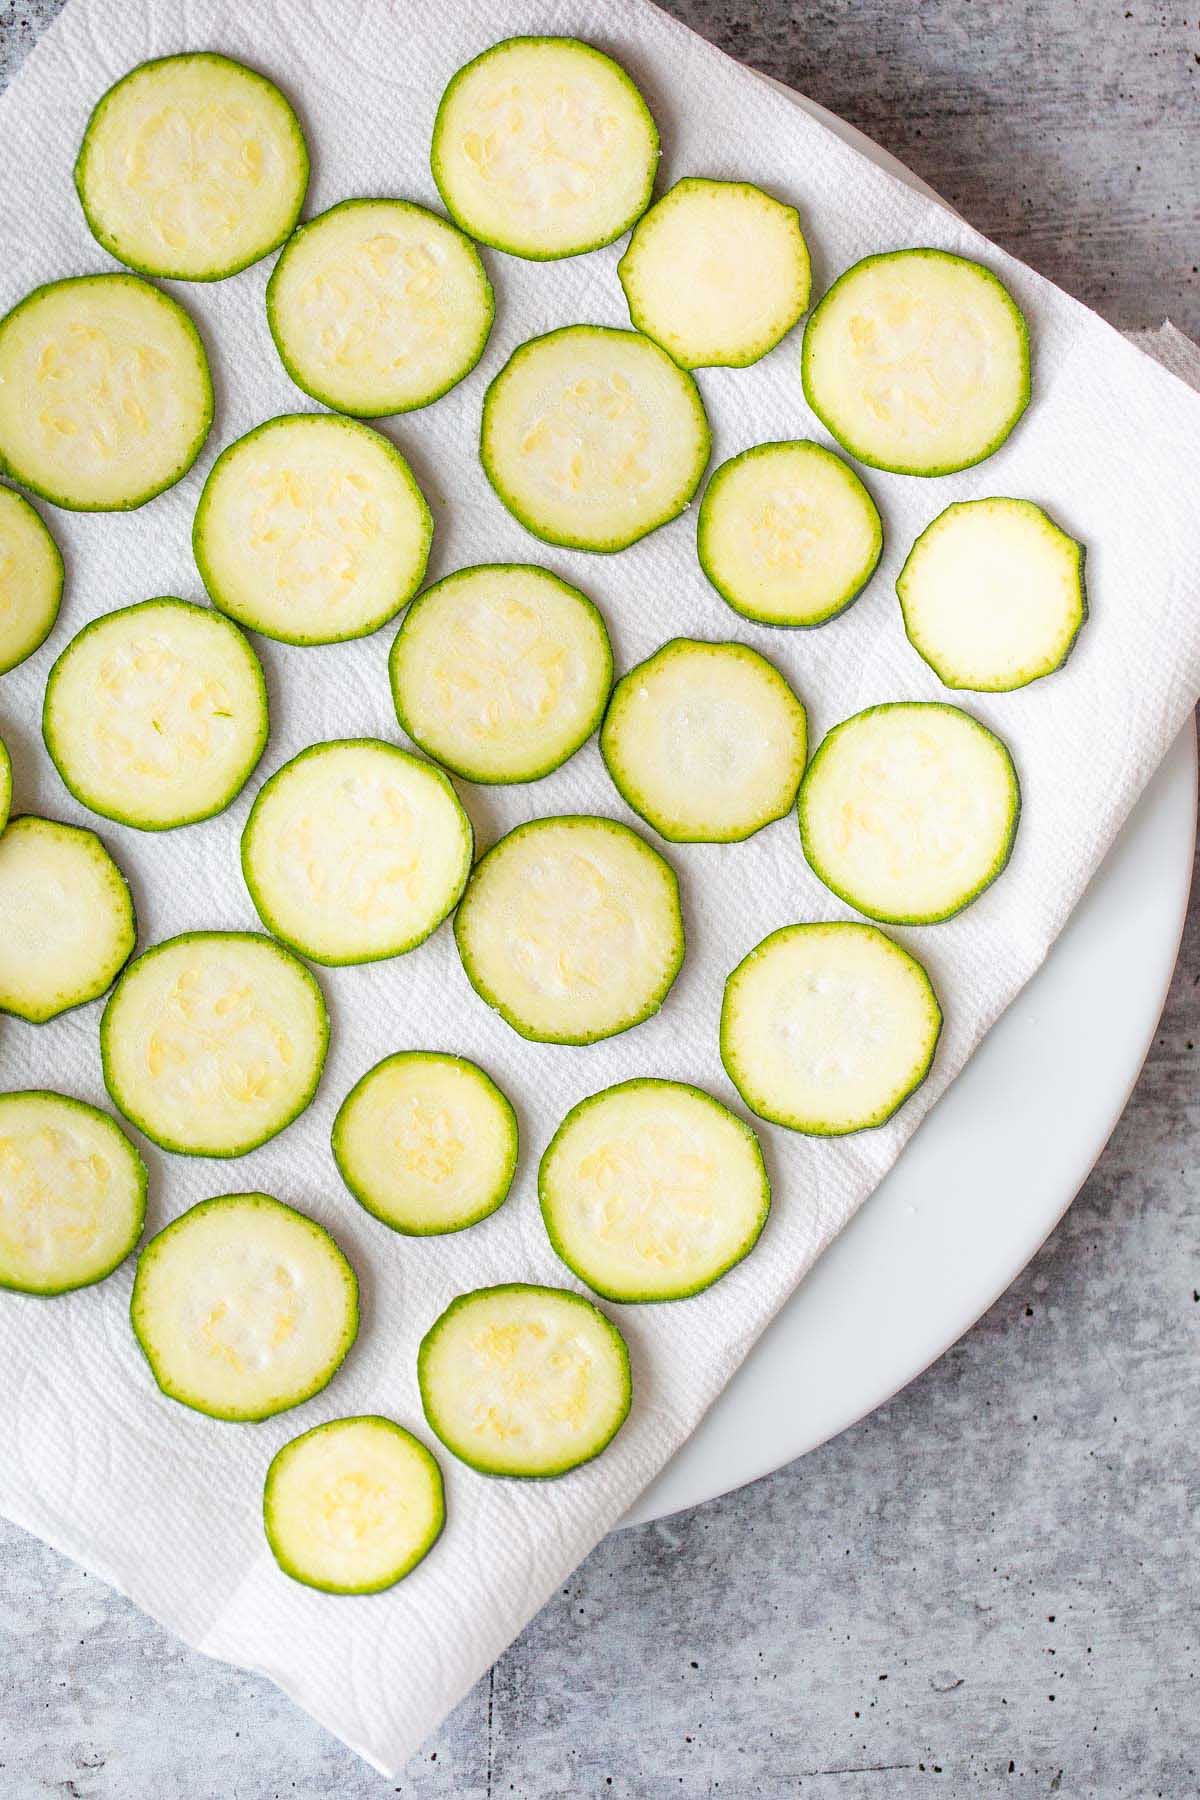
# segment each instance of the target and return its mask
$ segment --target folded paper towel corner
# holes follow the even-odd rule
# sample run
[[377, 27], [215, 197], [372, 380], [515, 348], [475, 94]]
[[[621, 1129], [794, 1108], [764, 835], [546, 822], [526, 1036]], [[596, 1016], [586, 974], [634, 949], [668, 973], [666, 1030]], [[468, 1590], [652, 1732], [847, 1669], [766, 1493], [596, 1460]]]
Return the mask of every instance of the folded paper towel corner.
[[[737, 632], [776, 657], [808, 704], [815, 733], [874, 700], [938, 697], [937, 682], [905, 645], [890, 587], [910, 541], [948, 501], [999, 492], [1036, 498], [1087, 548], [1092, 619], [1065, 673], [1013, 695], [972, 697], [971, 708], [1013, 745], [1026, 802], [1016, 853], [1004, 879], [954, 922], [912, 934], [943, 998], [948, 1024], [932, 1078], [889, 1126], [850, 1140], [817, 1142], [763, 1127], [776, 1204], [758, 1251], [700, 1300], [623, 1314], [635, 1365], [634, 1414], [604, 1458], [556, 1484], [492, 1482], [447, 1462], [448, 1527], [434, 1555], [390, 1594], [342, 1601], [297, 1587], [277, 1570], [260, 1533], [261, 1480], [273, 1452], [298, 1429], [348, 1412], [379, 1410], [422, 1430], [414, 1367], [417, 1339], [455, 1291], [499, 1279], [564, 1280], [542, 1233], [532, 1186], [537, 1153], [573, 1102], [634, 1073], [685, 1078], [735, 1102], [715, 1052], [722, 977], [765, 932], [796, 919], [845, 915], [806, 870], [788, 819], [741, 847], [691, 846], [679, 854], [691, 948], [685, 972], [663, 1013], [634, 1032], [587, 1050], [524, 1045], [467, 988], [445, 927], [417, 953], [373, 968], [329, 972], [335, 1041], [319, 1100], [289, 1132], [235, 1166], [152, 1154], [152, 1227], [210, 1193], [258, 1186], [295, 1202], [333, 1229], [364, 1277], [365, 1329], [343, 1373], [302, 1415], [248, 1428], [205, 1420], [158, 1396], [127, 1327], [130, 1272], [55, 1303], [0, 1296], [0, 1510], [92, 1569], [197, 1649], [264, 1673], [383, 1773], [394, 1774], [684, 1440], [795, 1284], [876, 1184], [987, 1029], [1036, 969], [1194, 701], [1200, 682], [1199, 354], [1169, 326], [1137, 347], [753, 74], [641, 0], [462, 0], [462, 4], [195, 0], [183, 11], [140, 0], [71, 0], [0, 102], [0, 152], [9, 175], [0, 227], [0, 312], [43, 279], [111, 266], [87, 233], [70, 177], [88, 110], [112, 80], [143, 58], [189, 48], [222, 50], [274, 76], [300, 109], [316, 157], [310, 212], [353, 194], [393, 193], [438, 205], [427, 165], [430, 127], [440, 91], [457, 66], [502, 35], [549, 32], [590, 37], [628, 64], [663, 126], [664, 171], [750, 178], [799, 207], [814, 252], [817, 290], [864, 253], [926, 243], [980, 257], [1009, 284], [1033, 329], [1035, 400], [1007, 446], [981, 466], [935, 483], [875, 474], [888, 550], [868, 594], [839, 622], [781, 645], [766, 627]], [[687, 516], [616, 558], [541, 553], [492, 498], [472, 454], [483, 387], [516, 343], [556, 324], [625, 322], [614, 267], [619, 247], [552, 265], [491, 258], [502, 308], [480, 369], [436, 406], [398, 422], [395, 438], [440, 495], [433, 577], [476, 560], [544, 560], [600, 602], [626, 667], [675, 634], [726, 635], [730, 617], [698, 572]], [[479, 1059], [517, 1100], [524, 1148], [513, 1197], [491, 1220], [458, 1238], [398, 1241], [342, 1193], [327, 1148], [336, 1102], [373, 1060], [404, 1046], [454, 1050]], [[200, 322], [217, 374], [218, 422], [206, 454], [184, 482], [139, 514], [53, 517], [67, 557], [69, 625], [157, 592], [201, 597], [188, 537], [199, 487], [217, 449], [260, 420], [299, 404], [266, 334], [262, 265], [224, 283], [179, 289]], [[249, 794], [218, 819], [149, 841], [120, 826], [104, 831], [134, 881], [143, 944], [193, 926], [253, 926], [235, 855]], [[394, 736], [383, 643], [373, 639], [320, 651], [265, 646], [275, 719], [264, 773], [315, 739], [352, 733]], [[753, 369], [701, 371], [720, 459], [757, 441], [811, 434], [794, 334]], [[49, 1084], [103, 1104], [94, 1005], [36, 1029], [10, 1025], [0, 1045], [0, 1087]], [[483, 841], [540, 812], [620, 810], [592, 744], [542, 784], [466, 798]], [[42, 686], [57, 640], [5, 680], [21, 807], [86, 823], [35, 744]]]

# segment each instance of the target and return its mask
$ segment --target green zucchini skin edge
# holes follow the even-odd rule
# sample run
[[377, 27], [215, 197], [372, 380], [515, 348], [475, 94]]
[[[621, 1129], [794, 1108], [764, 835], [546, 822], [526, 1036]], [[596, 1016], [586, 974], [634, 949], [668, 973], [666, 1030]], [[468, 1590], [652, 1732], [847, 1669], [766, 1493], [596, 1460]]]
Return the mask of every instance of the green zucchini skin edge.
[[[51, 552], [56, 572], [55, 592], [51, 611], [44, 630], [36, 642], [20, 655], [5, 663], [0, 661], [0, 676], [18, 666], [37, 651], [49, 636], [57, 620], [61, 604], [65, 575], [64, 561], [57, 542], [37, 511], [26, 497], [14, 489], [5, 488], [5, 492], [11, 493], [14, 500], [27, 510], [40, 529]], [[0, 821], [0, 831], [4, 827]]]
[[91, 1003], [114, 988], [127, 967], [135, 949], [138, 929], [135, 906], [128, 880], [99, 835], [86, 826], [74, 826], [36, 814], [10, 814], [5, 823], [5, 829], [24, 817], [55, 830], [90, 837], [100, 848], [118, 879], [113, 885], [127, 918], [128, 928], [128, 949], [113, 975], [107, 982], [66, 1005], [48, 1012], [30, 1013], [21, 1011], [0, 1001], [0, 1013], [22, 1018], [28, 1023], [41, 1024]]
[[4, 741], [0, 738], [0, 836], [9, 822], [11, 806], [13, 778], [11, 756]]

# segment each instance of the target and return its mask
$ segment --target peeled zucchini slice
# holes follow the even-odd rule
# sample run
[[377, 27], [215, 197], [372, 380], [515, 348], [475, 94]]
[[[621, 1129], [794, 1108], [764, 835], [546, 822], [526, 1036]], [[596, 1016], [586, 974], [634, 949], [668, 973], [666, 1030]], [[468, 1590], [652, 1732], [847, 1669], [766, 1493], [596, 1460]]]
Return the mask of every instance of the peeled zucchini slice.
[[0, 675], [21, 663], [43, 644], [58, 616], [64, 577], [63, 561], [55, 541], [34, 508], [12, 489], [0, 486]]
[[445, 1446], [464, 1463], [486, 1475], [541, 1479], [560, 1476], [601, 1454], [626, 1418], [633, 1398], [628, 1349], [619, 1331], [592, 1302], [569, 1290], [514, 1282], [461, 1294], [438, 1318], [422, 1340], [418, 1355], [418, 1379], [426, 1420]]
[[472, 828], [446, 775], [432, 765], [378, 739], [334, 740], [309, 747], [283, 766], [260, 788], [240, 844], [243, 875], [257, 912], [274, 935], [317, 962], [332, 965], [368, 962], [403, 954], [425, 940], [457, 903], [470, 870], [473, 847]]
[[271, 1462], [265, 1482], [263, 1505], [265, 1534], [279, 1567], [297, 1582], [327, 1593], [365, 1595], [391, 1588], [422, 1560], [441, 1534], [445, 1517], [444, 1489], [439, 1465], [425, 1446], [398, 1424], [377, 1414], [338, 1419], [312, 1429], [284, 1445]]
[[708, 483], [698, 512], [697, 549], [702, 569], [724, 600], [743, 617], [768, 625], [810, 627], [823, 624], [847, 608], [867, 584], [879, 560], [883, 541], [881, 520], [874, 501], [853, 470], [837, 455], [809, 439], [757, 445], [721, 464]]
[[972, 466], [993, 453], [1008, 437], [1030, 399], [1030, 353], [1026, 324], [1013, 299], [995, 275], [974, 261], [941, 250], [918, 248], [869, 256], [851, 267], [832, 286], [809, 317], [804, 336], [802, 375], [807, 402], [835, 438], [859, 461], [900, 474], [936, 477]]
[[243, 1155], [278, 1134], [307, 1107], [320, 1080], [330, 1029], [323, 996], [311, 972], [285, 948], [261, 933], [190, 932], [162, 942], [133, 961], [105, 1006], [100, 1029], [102, 1065], [108, 1093], [124, 1116], [161, 1147], [181, 1153], [225, 1158]]
[[947, 687], [997, 692], [1021, 687], [1063, 666], [1087, 614], [1083, 572], [1084, 550], [1032, 502], [1009, 498], [990, 498], [951, 504], [917, 538], [896, 582], [906, 633], [915, 648]]
[[611, 777], [625, 801], [665, 838], [674, 841], [727, 842], [742, 840], [789, 812], [794, 804], [806, 757], [806, 714], [780, 671], [759, 653], [741, 644], [673, 639], [618, 682], [601, 731], [600, 748]]
[[773, 932], [748, 954], [727, 979], [721, 1018], [721, 1056], [727, 1072], [748, 1106], [762, 1118], [809, 1135], [838, 1135], [882, 1125], [923, 1081], [930, 1068], [943, 1017], [926, 972], [918, 961], [874, 926], [850, 922], [796, 924]]
[[1020, 808], [1019, 786], [1011, 755], [999, 738], [967, 713], [943, 703], [898, 702], [868, 708], [835, 726], [820, 744], [801, 785], [798, 808], [802, 844], [809, 864], [822, 882], [852, 907], [883, 923], [928, 924], [948, 919], [968, 905], [1001, 873], [1011, 854]]
[[393, 645], [389, 666], [395, 708], [402, 727], [428, 755], [465, 778], [488, 784], [536, 780], [554, 770], [583, 744], [601, 720], [612, 683], [612, 651], [602, 616], [577, 588], [534, 565], [492, 564], [460, 570], [430, 587], [409, 609]]
[[0, 1094], [0, 1288], [49, 1297], [91, 1285], [111, 1274], [134, 1247], [142, 1231], [146, 1209], [147, 1171], [135, 1147], [107, 1114], [83, 1102], [43, 1089]]
[[677, 516], [694, 496], [709, 457], [711, 432], [694, 379], [641, 333], [578, 324], [556, 330], [521, 345], [490, 385], [484, 400], [481, 453], [485, 473], [505, 507], [529, 530], [549, 543], [606, 553], [621, 550]]
[[550, 260], [589, 251], [615, 241], [649, 204], [659, 153], [658, 130], [641, 94], [619, 63], [574, 37], [513, 37], [496, 44], [457, 71], [444, 92], [435, 120], [431, 152], [432, 173], [446, 208], [468, 234], [498, 249], [532, 260]]
[[684, 936], [677, 881], [670, 865], [633, 830], [607, 818], [579, 815], [538, 819], [508, 832], [475, 866], [455, 918], [455, 937], [465, 972], [474, 988], [520, 1035], [540, 1042], [588, 1044], [634, 1027], [659, 1009], [683, 962]]
[[207, 438], [213, 415], [213, 395], [206, 353], [193, 323], [181, 304], [133, 274], [70, 277], [37, 288], [0, 321], [0, 460], [14, 480], [53, 503], [72, 510], [105, 511], [136, 509], [178, 481], [190, 468]]
[[88, 830], [29, 815], [10, 820], [0, 842], [0, 1009], [38, 1024], [103, 995], [133, 951], [136, 935], [134, 909], [126, 879], [98, 837]]
[[215, 1419], [259, 1421], [301, 1404], [327, 1386], [351, 1348], [358, 1330], [358, 1284], [352, 1267], [330, 1234], [317, 1222], [263, 1192], [226, 1194], [196, 1204], [152, 1238], [139, 1257], [131, 1301], [131, 1326], [163, 1394]]
[[758, 1141], [752, 1129], [700, 1089], [670, 1080], [636, 1079], [613, 1086], [580, 1102], [567, 1114], [540, 1161], [538, 1185], [542, 1215], [553, 1248], [568, 1267], [595, 1292], [613, 1301], [630, 1303], [678, 1300], [704, 1291], [750, 1252], [764, 1227], [770, 1204], [770, 1187]]
[[456, 1055], [410, 1051], [391, 1055], [370, 1069], [348, 1093], [333, 1124], [333, 1155], [347, 1187], [366, 1210], [399, 1233], [420, 1236], [455, 1232], [477, 1223], [500, 1207], [509, 1190], [518, 1158], [517, 1118], [507, 1098], [476, 1064]]
[[262, 754], [268, 731], [267, 693], [259, 659], [237, 627], [209, 609], [168, 596], [118, 610], [86, 625], [59, 656], [48, 678], [43, 710], [43, 739], [61, 777], [75, 798], [99, 814], [143, 830], [161, 830], [192, 823], [221, 811], [239, 792]]
[[298, 218], [308, 182], [309, 158], [299, 122], [287, 100], [269, 80], [226, 56], [202, 52], [173, 55], [140, 64], [109, 89], [92, 113], [75, 166], [75, 183], [90, 230], [103, 247], [129, 267], [150, 276], [203, 281], [220, 280], [250, 265], [285, 241]]
[[296, 385], [315, 399], [336, 410], [365, 418], [426, 407], [454, 386], [476, 365], [486, 345], [495, 311], [492, 288], [474, 245], [453, 225], [418, 204], [396, 199], [355, 199], [342, 202], [300, 227], [281, 253], [267, 287], [267, 321], [283, 364]]
[[811, 284], [810, 259], [797, 212], [750, 183], [687, 177], [678, 182], [642, 216], [617, 267], [633, 325], [661, 345], [684, 368], [717, 365], [744, 367], [756, 362], [782, 339], [807, 309]]

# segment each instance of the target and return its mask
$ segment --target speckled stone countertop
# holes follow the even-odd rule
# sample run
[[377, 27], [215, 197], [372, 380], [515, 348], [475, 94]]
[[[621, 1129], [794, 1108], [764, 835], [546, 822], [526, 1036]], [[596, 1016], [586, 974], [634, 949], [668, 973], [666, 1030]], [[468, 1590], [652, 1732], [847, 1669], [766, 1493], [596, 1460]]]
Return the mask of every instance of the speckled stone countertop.
[[[603, 1543], [394, 1784], [374, 1774], [266, 1683], [189, 1653], [108, 1589], [23, 1533], [0, 1523], [0, 1800], [59, 1794], [78, 1800], [347, 1800], [393, 1792], [420, 1800], [566, 1800], [589, 1795], [907, 1800], [910, 1795], [1062, 1794], [1064, 1800], [1183, 1800], [1200, 1792], [1200, 1566], [1194, 1550], [1200, 1471], [1194, 1416], [1200, 1319], [1199, 905], [1194, 905], [1168, 1005], [1136, 1092], [1100, 1163], [1048, 1246], [974, 1331], [889, 1406], [821, 1450], [737, 1495]], [[826, 104], [898, 154], [975, 224], [1120, 326], [1174, 323], [1200, 337], [1200, 1], [1096, 0], [669, 0], [669, 8], [725, 49]], [[0, 0], [0, 84], [12, 74], [61, 0]]]

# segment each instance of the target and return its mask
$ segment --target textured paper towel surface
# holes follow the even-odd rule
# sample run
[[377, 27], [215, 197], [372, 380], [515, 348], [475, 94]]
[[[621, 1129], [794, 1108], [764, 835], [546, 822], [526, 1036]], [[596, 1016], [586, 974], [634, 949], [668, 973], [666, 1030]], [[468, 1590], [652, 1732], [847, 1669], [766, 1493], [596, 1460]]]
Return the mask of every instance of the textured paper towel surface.
[[[381, 1769], [396, 1770], [687, 1435], [775, 1309], [873, 1186], [986, 1029], [1036, 967], [1194, 699], [1200, 680], [1200, 399], [1097, 319], [801, 114], [786, 98], [638, 0], [389, 5], [385, 2], [72, 0], [0, 106], [0, 310], [43, 279], [114, 266], [85, 231], [70, 170], [89, 107], [110, 82], [143, 57], [194, 47], [241, 55], [278, 79], [301, 110], [314, 158], [309, 214], [349, 195], [394, 193], [437, 205], [426, 158], [435, 102], [456, 66], [511, 32], [579, 32], [621, 56], [644, 87], [663, 130], [665, 182], [688, 172], [755, 179], [799, 206], [813, 249], [816, 291], [861, 254], [917, 242], [978, 254], [1003, 276], [1032, 324], [1035, 400], [1007, 447], [974, 471], [930, 483], [864, 472], [885, 519], [886, 555], [857, 606], [817, 633], [772, 633], [733, 616], [699, 573], [690, 514], [618, 557], [592, 558], [542, 547], [501, 509], [473, 456], [483, 389], [516, 342], [574, 320], [626, 323], [613, 249], [554, 265], [487, 256], [499, 298], [496, 327], [481, 367], [436, 406], [387, 425], [428, 492], [438, 524], [431, 577], [479, 560], [539, 560], [584, 588], [606, 612], [622, 669], [674, 634], [741, 638], [776, 658], [808, 705], [813, 738], [864, 704], [943, 692], [904, 640], [891, 583], [914, 536], [950, 500], [997, 493], [1034, 497], [1087, 546], [1092, 616], [1066, 671], [1019, 694], [967, 701], [1013, 747], [1026, 799], [1015, 855], [1005, 876], [957, 921], [903, 935], [930, 969], [948, 1021], [932, 1079], [888, 1128], [824, 1145], [761, 1127], [776, 1199], [756, 1253], [702, 1299], [619, 1313], [634, 1358], [635, 1402], [630, 1421], [603, 1459], [555, 1485], [489, 1483], [444, 1456], [450, 1521], [435, 1554], [390, 1595], [343, 1601], [304, 1591], [277, 1572], [260, 1536], [259, 1495], [268, 1458], [295, 1431], [346, 1412], [377, 1409], [423, 1431], [413, 1369], [417, 1338], [456, 1291], [500, 1279], [569, 1280], [545, 1243], [533, 1192], [537, 1156], [568, 1106], [611, 1081], [640, 1073], [685, 1078], [735, 1102], [718, 1060], [716, 1030], [723, 976], [766, 932], [789, 921], [846, 915], [805, 869], [792, 819], [740, 846], [673, 848], [686, 906], [688, 962], [662, 1014], [629, 1034], [588, 1050], [524, 1045], [468, 988], [447, 927], [408, 958], [319, 974], [335, 1020], [330, 1058], [317, 1102], [284, 1136], [234, 1165], [149, 1153], [152, 1230], [207, 1194], [259, 1186], [296, 1204], [330, 1226], [359, 1269], [365, 1301], [362, 1337], [330, 1389], [296, 1413], [253, 1428], [211, 1422], [159, 1398], [128, 1330], [129, 1267], [98, 1288], [51, 1303], [0, 1295], [0, 1508], [102, 1574], [198, 1648], [262, 1670]], [[280, 368], [265, 325], [263, 264], [221, 285], [172, 287], [200, 323], [215, 367], [217, 422], [201, 463], [178, 488], [131, 516], [76, 516], [45, 509], [68, 560], [64, 611], [48, 645], [0, 685], [0, 729], [13, 751], [19, 808], [92, 824], [58, 784], [36, 726], [47, 667], [72, 633], [94, 615], [156, 593], [203, 597], [188, 545], [191, 517], [205, 472], [219, 448], [266, 416], [307, 405]], [[359, 1210], [338, 1183], [327, 1144], [334, 1110], [352, 1082], [383, 1053], [408, 1046], [451, 1049], [479, 1059], [511, 1094], [520, 1118], [523, 1157], [510, 1203], [478, 1229], [441, 1241], [399, 1240]], [[390, 630], [359, 644], [304, 651], [260, 642], [270, 686], [273, 734], [259, 776], [221, 818], [161, 837], [99, 825], [134, 887], [143, 946], [185, 928], [256, 926], [238, 871], [237, 838], [259, 780], [309, 742], [344, 733], [397, 737], [386, 677]], [[796, 334], [752, 370], [699, 372], [719, 460], [763, 439], [825, 434], [805, 408]], [[102, 1103], [95, 1004], [38, 1029], [7, 1019], [0, 1035], [0, 1088], [45, 1083]], [[484, 847], [514, 823], [553, 811], [594, 810], [627, 819], [592, 744], [542, 784], [462, 793]]]

